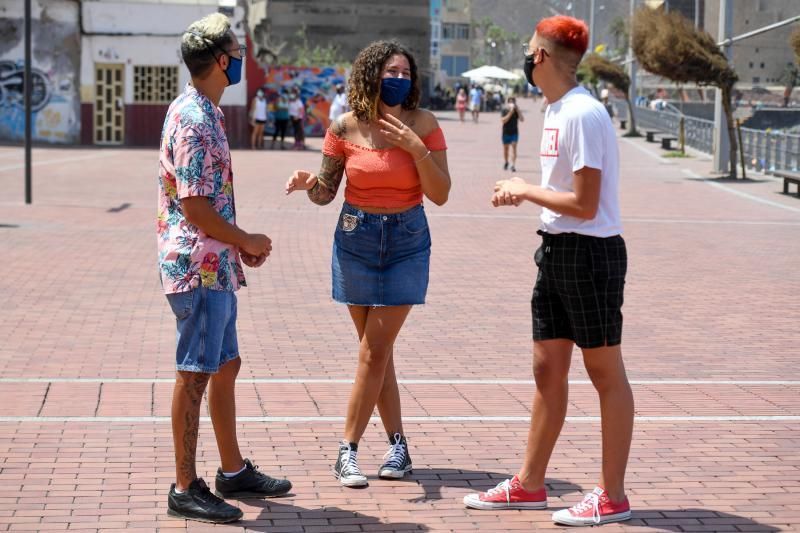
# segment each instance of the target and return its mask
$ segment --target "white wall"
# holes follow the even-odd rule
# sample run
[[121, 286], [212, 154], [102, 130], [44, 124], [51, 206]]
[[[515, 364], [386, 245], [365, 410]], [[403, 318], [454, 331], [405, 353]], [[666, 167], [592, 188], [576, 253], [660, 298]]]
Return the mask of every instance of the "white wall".
[[196, 1], [192, 3], [182, 2], [148, 2], [104, 0], [100, 1], [82, 1], [82, 12], [84, 32], [91, 34], [99, 33], [122, 34], [146, 33], [156, 35], [175, 35], [184, 29], [192, 22], [208, 14], [217, 11], [218, 2], [214, 0]]
[[[183, 65], [180, 54], [180, 41], [182, 33], [192, 22], [216, 11], [216, 1], [202, 5], [190, 4], [139, 2], [135, 4], [122, 2], [83, 2], [84, 27], [86, 34], [82, 37], [81, 64], [81, 93], [83, 102], [90, 102], [94, 93], [94, 63], [121, 63], [125, 65], [125, 80], [124, 103], [133, 103], [134, 91], [134, 65], [175, 65], [179, 67], [179, 92], [190, 79], [188, 71]], [[242, 81], [237, 85], [226, 89], [220, 105], [246, 105], [246, 89], [245, 68], [243, 64]], [[231, 20], [234, 32], [242, 45], [245, 41], [243, 19], [244, 11], [237, 7]], [[113, 35], [98, 35], [99, 32]]]

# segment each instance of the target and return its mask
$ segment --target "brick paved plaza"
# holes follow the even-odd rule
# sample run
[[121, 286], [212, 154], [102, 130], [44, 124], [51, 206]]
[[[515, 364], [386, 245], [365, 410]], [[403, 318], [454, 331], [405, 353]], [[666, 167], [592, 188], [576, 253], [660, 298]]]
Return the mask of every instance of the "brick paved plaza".
[[[283, 184], [294, 168], [318, 169], [321, 139], [312, 139], [310, 152], [233, 152], [239, 224], [247, 230], [265, 232], [273, 239], [273, 253], [264, 268], [246, 271], [250, 286], [239, 293], [239, 339], [244, 362], [237, 394], [242, 448], [263, 470], [293, 480], [293, 495], [275, 500], [240, 501], [245, 521], [216, 527], [168, 518], [165, 495], [174, 474], [169, 412], [174, 362], [174, 322], [157, 280], [155, 231], [157, 151], [117, 149], [35, 149], [34, 205], [23, 205], [23, 150], [0, 146], [0, 242], [3, 252], [0, 300], [0, 531], [197, 531], [320, 532], [369, 531], [487, 531], [559, 529], [549, 521], [552, 510], [576, 503], [595, 484], [600, 465], [598, 406], [577, 352], [573, 363], [569, 417], [547, 476], [550, 511], [474, 511], [463, 508], [463, 495], [488, 488], [516, 472], [524, 450], [532, 395], [530, 307], [538, 210], [534, 205], [494, 210], [488, 202], [494, 181], [503, 176], [498, 115], [483, 114], [479, 125], [458, 122], [453, 113], [442, 113], [453, 184], [450, 202], [442, 208], [427, 204], [434, 245], [428, 305], [413, 310], [395, 351], [415, 471], [407, 480], [394, 482], [375, 479], [386, 442], [376, 418], [368, 428], [358, 457], [372, 484], [365, 491], [341, 488], [331, 474], [356, 358], [356, 337], [346, 309], [330, 300], [330, 248], [341, 196], [329, 207], [315, 207], [301, 194], [284, 197]], [[664, 159], [655, 145], [621, 138], [621, 201], [629, 254], [623, 350], [635, 392], [637, 417], [627, 485], [635, 517], [624, 525], [603, 526], [604, 531], [800, 531], [800, 200], [780, 194], [780, 181], [762, 176], [742, 183], [708, 179], [710, 158]], [[538, 182], [539, 105], [524, 101], [518, 175]], [[208, 418], [201, 423], [198, 472], [211, 480], [219, 462]]]

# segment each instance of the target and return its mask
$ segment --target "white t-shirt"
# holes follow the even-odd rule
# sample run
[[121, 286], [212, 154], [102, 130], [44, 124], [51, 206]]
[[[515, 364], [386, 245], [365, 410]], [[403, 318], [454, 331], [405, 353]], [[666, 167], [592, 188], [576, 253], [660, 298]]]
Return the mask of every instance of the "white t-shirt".
[[329, 119], [332, 121], [336, 120], [339, 116], [347, 111], [348, 105], [347, 99], [347, 95], [344, 93], [339, 94], [337, 93], [334, 97], [331, 103], [329, 114]]
[[550, 234], [573, 233], [598, 237], [607, 237], [621, 234], [622, 230], [618, 197], [619, 167], [619, 158], [616, 134], [608, 114], [603, 105], [581, 86], [568, 91], [560, 100], [548, 105], [546, 110], [540, 152], [543, 188], [561, 192], [573, 192], [573, 173], [585, 167], [601, 170], [601, 183], [599, 205], [595, 218], [590, 220], [560, 214], [544, 207], [541, 215], [542, 229]]
[[303, 119], [305, 116], [305, 106], [300, 98], [293, 99], [295, 100], [290, 100], [288, 108], [290, 117], [294, 119]]
[[254, 118], [256, 120], [267, 121], [267, 102], [265, 98], [260, 98], [256, 97], [255, 101]]

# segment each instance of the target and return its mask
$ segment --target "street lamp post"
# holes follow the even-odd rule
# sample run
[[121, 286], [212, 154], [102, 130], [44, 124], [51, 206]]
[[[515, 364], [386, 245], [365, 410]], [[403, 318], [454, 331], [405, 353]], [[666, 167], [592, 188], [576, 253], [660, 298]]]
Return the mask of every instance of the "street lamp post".
[[32, 60], [31, 49], [31, 21], [32, 15], [31, 0], [25, 0], [24, 15], [24, 51], [25, 59], [23, 85], [24, 97], [25, 132], [24, 131], [25, 155], [25, 204], [32, 204], [32, 156], [31, 152], [32, 134], [32, 89], [31, 64]]
[[[637, 96], [636, 78], [637, 74], [637, 62], [635, 59], [632, 46], [633, 32], [633, 23], [636, 5], [636, 0], [630, 0], [629, 9], [629, 32], [628, 55], [627, 60], [629, 67], [630, 84], [629, 89], [629, 98], [635, 103]], [[633, 117], [631, 117], [631, 124], [634, 125]]]
[[[715, 92], [715, 104], [714, 135], [713, 146], [714, 150], [713, 157], [713, 167], [715, 172], [725, 173], [730, 171], [730, 165], [736, 165], [735, 161], [730, 161], [730, 143], [727, 120], [723, 106], [721, 89], [717, 88]], [[730, 0], [720, 0], [718, 39], [723, 42], [731, 38], [732, 32], [732, 4]], [[728, 43], [723, 46], [723, 52], [730, 63], [732, 59], [732, 45]]]

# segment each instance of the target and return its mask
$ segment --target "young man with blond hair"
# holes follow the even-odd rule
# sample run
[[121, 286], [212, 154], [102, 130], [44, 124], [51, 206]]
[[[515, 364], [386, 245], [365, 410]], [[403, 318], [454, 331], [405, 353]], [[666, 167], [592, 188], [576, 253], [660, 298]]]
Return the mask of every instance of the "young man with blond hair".
[[575, 506], [553, 513], [554, 522], [581, 527], [627, 520], [632, 516], [623, 485], [632, 436], [634, 404], [621, 354], [623, 288], [628, 260], [623, 239], [618, 198], [619, 164], [616, 134], [604, 107], [576, 82], [576, 69], [589, 44], [586, 23], [570, 17], [557, 16], [540, 21], [525, 53], [525, 72], [530, 84], [540, 87], [549, 104], [546, 110], [540, 153], [542, 170], [542, 186], [532, 185], [517, 177], [497, 182], [492, 200], [494, 206], [517, 206], [526, 200], [543, 207], [539, 232], [544, 241], [534, 256], [539, 269], [532, 297], [533, 333], [533, 368], [536, 390], [525, 458], [518, 474], [485, 493], [468, 495], [463, 500], [468, 507], [480, 509], [545, 509], [548, 503], [545, 487], [545, 471], [565, 420], [568, 398], [568, 374], [574, 344], [581, 348], [585, 367], [600, 398], [602, 445], [601, 473], [597, 487]]
[[[236, 330], [237, 308], [236, 290], [246, 285], [242, 263], [252, 268], [262, 266], [271, 250], [271, 241], [266, 235], [247, 233], [236, 225], [231, 157], [225, 131], [224, 115], [218, 106], [225, 88], [240, 81], [245, 51], [231, 30], [229, 18], [217, 13], [192, 23], [182, 36], [181, 47], [182, 58], [191, 74], [191, 82], [170, 106], [163, 126], [159, 160], [158, 256], [161, 282], [177, 324], [176, 377], [172, 403], [172, 425], [176, 463], [176, 480], [168, 493], [168, 513], [173, 516], [213, 523], [229, 522], [241, 519], [243, 511], [220, 498], [268, 497], [286, 494], [291, 488], [290, 481], [270, 478], [241, 455], [236, 435], [235, 382], [241, 363]], [[201, 402], [207, 386], [209, 410], [222, 463], [215, 478], [216, 496], [196, 472], [195, 462]]]

